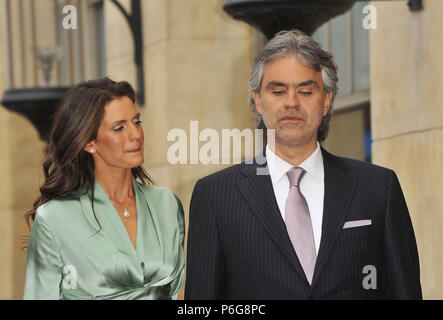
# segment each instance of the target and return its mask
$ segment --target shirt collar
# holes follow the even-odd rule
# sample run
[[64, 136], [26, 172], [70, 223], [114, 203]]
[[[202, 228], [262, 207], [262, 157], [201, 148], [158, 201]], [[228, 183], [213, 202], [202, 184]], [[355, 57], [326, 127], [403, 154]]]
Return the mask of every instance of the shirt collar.
[[[323, 183], [324, 176], [324, 172], [323, 159], [321, 150], [320, 145], [317, 140], [317, 146], [314, 152], [298, 166], [306, 170], [306, 174], [310, 175], [318, 184]], [[290, 164], [276, 155], [273, 151], [272, 152], [267, 144], [266, 149], [266, 155], [268, 168], [271, 178], [273, 185], [279, 182], [282, 177], [286, 175], [286, 172], [294, 166]]]

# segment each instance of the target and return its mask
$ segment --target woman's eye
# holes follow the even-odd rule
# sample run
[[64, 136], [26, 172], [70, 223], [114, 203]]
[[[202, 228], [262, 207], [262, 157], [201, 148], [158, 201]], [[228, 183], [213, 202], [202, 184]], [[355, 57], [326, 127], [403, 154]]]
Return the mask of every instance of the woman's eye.
[[134, 123], [137, 125], [139, 125], [143, 123], [143, 121], [139, 120], [138, 120]]
[[113, 128], [113, 131], [121, 131], [123, 128], [123, 126], [121, 126]]

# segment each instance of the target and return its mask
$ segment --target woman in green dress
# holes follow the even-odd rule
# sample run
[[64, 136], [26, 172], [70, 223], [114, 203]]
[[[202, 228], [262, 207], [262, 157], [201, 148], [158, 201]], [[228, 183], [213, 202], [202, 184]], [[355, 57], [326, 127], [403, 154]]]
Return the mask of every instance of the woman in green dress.
[[115, 82], [107, 78], [81, 83], [70, 90], [65, 97], [55, 118], [48, 148], [48, 156], [43, 166], [45, 179], [33, 207], [26, 215], [28, 223], [33, 220], [32, 228], [28, 245], [26, 279], [23, 299], [174, 299], [183, 284], [184, 256], [183, 252], [184, 232], [184, 220], [181, 202], [172, 192], [165, 188], [152, 186], [152, 180], [141, 166], [144, 160], [144, 136], [139, 113], [134, 105], [135, 97], [133, 88], [126, 82]]

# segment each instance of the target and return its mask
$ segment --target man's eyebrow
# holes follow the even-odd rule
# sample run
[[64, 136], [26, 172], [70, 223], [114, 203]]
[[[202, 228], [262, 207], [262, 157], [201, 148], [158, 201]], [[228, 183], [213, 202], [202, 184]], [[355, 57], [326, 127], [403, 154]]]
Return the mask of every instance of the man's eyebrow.
[[[126, 122], [126, 120], [119, 120], [114, 122], [111, 124], [111, 128], [112, 127], [116, 125], [121, 124]], [[139, 119], [141, 115], [142, 114], [138, 113], [133, 117], [133, 121], [135, 119]]]
[[313, 85], [318, 88], [319, 88], [319, 86], [317, 82], [318, 81], [312, 80], [306, 80], [308, 81], [304, 81], [297, 84], [296, 87], [308, 86]]
[[[265, 88], [265, 89], [269, 89], [275, 87], [288, 87], [288, 85], [289, 84], [278, 81], [273, 80], [273, 81], [268, 82]], [[295, 87], [297, 88], [300, 87], [313, 85], [318, 88], [319, 88], [317, 81], [313, 80], [307, 80], [305, 81], [304, 81], [297, 83]]]
[[268, 82], [266, 86], [266, 90], [267, 89], [274, 87], [287, 87], [289, 86], [285, 83], [273, 80], [273, 81]]

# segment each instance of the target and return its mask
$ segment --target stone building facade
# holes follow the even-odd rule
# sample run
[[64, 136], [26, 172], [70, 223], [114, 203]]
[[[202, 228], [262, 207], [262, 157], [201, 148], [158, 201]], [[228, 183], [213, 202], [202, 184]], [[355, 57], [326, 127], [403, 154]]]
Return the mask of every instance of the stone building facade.
[[[443, 45], [439, 35], [443, 5], [440, 1], [424, 0], [424, 10], [411, 13], [405, 2], [375, 1], [371, 3], [377, 10], [377, 28], [369, 31], [368, 44], [370, 69], [368, 87], [354, 94], [338, 97], [329, 137], [324, 145], [329, 151], [388, 167], [396, 171], [403, 188], [415, 229], [419, 249], [424, 298], [443, 299], [443, 270], [439, 267], [443, 261], [443, 251], [439, 248], [443, 227], [443, 143], [443, 108], [440, 104], [442, 92], [439, 88], [443, 81], [439, 74], [443, 67], [442, 61]], [[222, 9], [223, 0], [142, 0], [141, 10], [143, 43], [145, 104], [140, 106], [145, 134], [145, 167], [158, 184], [169, 188], [182, 200], [187, 218], [192, 190], [197, 179], [229, 165], [227, 164], [171, 164], [166, 157], [171, 143], [165, 138], [172, 129], [182, 129], [190, 135], [190, 121], [198, 121], [199, 131], [210, 127], [221, 135], [222, 129], [244, 129], [256, 127], [247, 104], [249, 69], [256, 51], [263, 45], [263, 37], [246, 24], [233, 20]], [[127, 80], [136, 87], [137, 81], [132, 37], [125, 19], [112, 1], [78, 0], [0, 0], [0, 97], [9, 88], [44, 86], [44, 78], [37, 57], [37, 47], [61, 48], [51, 74], [50, 86], [71, 85], [80, 81], [107, 75], [116, 80]], [[0, 299], [20, 299], [23, 291], [26, 254], [23, 238], [29, 234], [23, 215], [30, 208], [42, 181], [42, 164], [45, 144], [30, 121], [0, 106], [0, 145], [3, 152], [0, 161], [0, 253]], [[77, 8], [78, 30], [66, 30], [62, 28], [63, 7], [70, 4]], [[365, 155], [365, 113], [370, 110], [371, 157]], [[123, 7], [130, 12], [130, 0], [120, 0]]]

